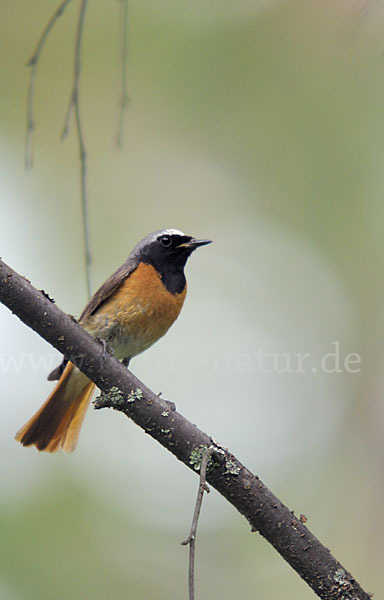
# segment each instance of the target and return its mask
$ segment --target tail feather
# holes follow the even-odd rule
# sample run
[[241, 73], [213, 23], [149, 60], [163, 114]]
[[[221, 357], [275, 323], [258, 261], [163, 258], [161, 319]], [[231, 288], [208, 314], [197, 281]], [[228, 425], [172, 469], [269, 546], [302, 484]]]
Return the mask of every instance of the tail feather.
[[95, 385], [69, 361], [55, 388], [44, 404], [22, 428], [17, 432], [15, 439], [25, 446], [35, 445], [38, 450], [43, 451], [54, 452], [61, 448], [66, 452], [70, 452], [75, 449], [82, 425]]

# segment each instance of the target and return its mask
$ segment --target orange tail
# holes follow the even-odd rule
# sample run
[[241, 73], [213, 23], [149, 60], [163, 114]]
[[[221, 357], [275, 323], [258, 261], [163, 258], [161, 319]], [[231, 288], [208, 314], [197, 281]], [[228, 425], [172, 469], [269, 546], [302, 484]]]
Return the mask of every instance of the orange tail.
[[38, 450], [43, 451], [54, 452], [61, 448], [66, 452], [70, 452], [75, 449], [79, 436], [81, 428], [95, 385], [69, 361], [55, 388], [44, 404], [26, 424], [17, 432], [15, 439], [25, 446], [35, 445]]

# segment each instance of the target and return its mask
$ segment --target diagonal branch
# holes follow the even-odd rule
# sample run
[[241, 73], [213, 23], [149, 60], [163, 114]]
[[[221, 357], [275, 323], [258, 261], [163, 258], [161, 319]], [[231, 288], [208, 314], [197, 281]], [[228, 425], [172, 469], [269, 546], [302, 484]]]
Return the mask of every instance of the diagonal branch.
[[0, 300], [25, 323], [72, 361], [102, 390], [102, 398], [95, 402], [97, 408], [111, 407], [124, 413], [191, 469], [199, 469], [205, 451], [213, 444], [215, 450], [212, 459], [215, 465], [207, 471], [207, 481], [221, 493], [249, 522], [253, 531], [257, 531], [266, 539], [309, 585], [319, 597], [325, 600], [369, 600], [370, 595], [363, 590], [355, 579], [332, 555], [295, 515], [254, 475], [227, 450], [220, 446], [175, 410], [174, 405], [164, 400], [149, 389], [117, 360], [105, 354], [102, 345], [92, 338], [70, 317], [64, 313], [43, 293], [38, 291], [26, 280], [0, 260]]

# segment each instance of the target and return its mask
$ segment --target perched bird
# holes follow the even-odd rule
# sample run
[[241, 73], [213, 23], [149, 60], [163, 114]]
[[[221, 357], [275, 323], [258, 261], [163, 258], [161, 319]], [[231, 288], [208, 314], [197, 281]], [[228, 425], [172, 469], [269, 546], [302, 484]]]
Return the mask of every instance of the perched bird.
[[[164, 335], [178, 316], [183, 305], [187, 289], [184, 267], [191, 253], [198, 247], [209, 244], [211, 240], [198, 240], [175, 229], [165, 229], [149, 235], [136, 245], [125, 263], [112, 274], [93, 296], [82, 313], [79, 322], [89, 334], [104, 341], [113, 349], [115, 356], [128, 366], [130, 359], [148, 348]], [[56, 387], [43, 405], [36, 413], [16, 434], [16, 440], [25, 446], [35, 445], [38, 450], [54, 452], [61, 448], [68, 453], [75, 449], [83, 422], [95, 385], [71, 362], [65, 359], [49, 376], [49, 380], [58, 380]]]

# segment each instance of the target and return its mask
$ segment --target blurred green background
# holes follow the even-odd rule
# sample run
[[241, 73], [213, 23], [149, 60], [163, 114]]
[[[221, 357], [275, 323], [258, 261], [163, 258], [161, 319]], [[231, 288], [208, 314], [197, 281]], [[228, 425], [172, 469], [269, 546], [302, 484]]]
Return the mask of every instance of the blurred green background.
[[[236, 454], [297, 514], [305, 513], [310, 528], [369, 592], [383, 593], [383, 475], [384, 175], [384, 8], [377, 2], [214, 0], [177, 1], [129, 0], [129, 94], [123, 151], [116, 149], [119, 83], [119, 2], [114, 0], [90, 2], [85, 29], [81, 101], [89, 163], [89, 200], [94, 289], [121, 263], [138, 240], [152, 230], [171, 226], [215, 242], [197, 253], [188, 264], [189, 295], [181, 317], [166, 337], [132, 363], [132, 370], [152, 388], [175, 402], [180, 411]], [[0, 421], [0, 597], [5, 600], [124, 599], [129, 597], [177, 600], [187, 597], [187, 550], [179, 545], [190, 527], [198, 478], [121, 415], [110, 411], [89, 412], [77, 451], [72, 455], [43, 455], [14, 443], [13, 435], [52, 390], [45, 376], [59, 359], [55, 351], [1, 306], [0, 372], [2, 417]], [[79, 315], [86, 301], [77, 150], [75, 132], [62, 144], [59, 138], [70, 92], [74, 41], [79, 2], [73, 0], [50, 36], [39, 66], [36, 93], [35, 167], [28, 173], [23, 167], [28, 71], [24, 66], [57, 2], [2, 0], [0, 8], [0, 147], [1, 257], [54, 298], [63, 310]], [[197, 598], [313, 598], [311, 590], [214, 490], [203, 506], [198, 540]], [[362, 360], [355, 373], [319, 368], [322, 358], [337, 348], [342, 365], [347, 354], [357, 353]], [[305, 372], [286, 372], [287, 361], [297, 354], [310, 354]], [[261, 369], [257, 355], [272, 354], [274, 362]]]

